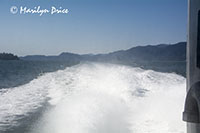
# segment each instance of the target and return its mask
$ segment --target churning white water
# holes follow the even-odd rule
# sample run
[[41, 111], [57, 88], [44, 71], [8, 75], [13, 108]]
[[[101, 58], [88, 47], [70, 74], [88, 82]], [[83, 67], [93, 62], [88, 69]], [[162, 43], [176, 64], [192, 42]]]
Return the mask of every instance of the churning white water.
[[39, 108], [46, 100], [51, 106], [51, 108], [47, 110], [37, 122], [31, 126], [30, 132], [33, 133], [185, 133], [185, 125], [181, 117], [184, 105], [185, 89], [185, 78], [176, 74], [164, 73], [156, 72], [151, 70], [147, 70], [119, 65], [92, 63], [85, 63], [52, 73], [48, 73], [41, 76], [27, 84], [22, 86], [6, 90], [0, 94], [0, 130], [2, 130], [5, 125], [16, 125], [18, 116], [27, 114]]

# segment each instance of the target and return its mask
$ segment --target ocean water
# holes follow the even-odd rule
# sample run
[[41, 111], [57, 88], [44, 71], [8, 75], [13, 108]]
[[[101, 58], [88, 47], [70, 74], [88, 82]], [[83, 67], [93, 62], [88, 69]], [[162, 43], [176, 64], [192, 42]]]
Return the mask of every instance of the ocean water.
[[21, 60], [1, 61], [0, 59], [0, 89], [3, 88], [15, 87], [21, 85], [25, 84], [36, 78], [41, 75], [47, 72], [52, 72], [57, 70], [64, 69], [69, 66], [71, 66], [77, 64], [77, 62], [72, 62], [54, 61], [27, 61]]
[[45, 73], [36, 77], [24, 84], [14, 87], [2, 88], [0, 94], [0, 132], [3, 133], [83, 133], [185, 133], [186, 129], [185, 124], [182, 120], [182, 113], [184, 105], [186, 79], [183, 77], [174, 73], [165, 73], [142, 69], [137, 67], [130, 67], [122, 65], [118, 65], [101, 63], [91, 63], [83, 63], [52, 72]]

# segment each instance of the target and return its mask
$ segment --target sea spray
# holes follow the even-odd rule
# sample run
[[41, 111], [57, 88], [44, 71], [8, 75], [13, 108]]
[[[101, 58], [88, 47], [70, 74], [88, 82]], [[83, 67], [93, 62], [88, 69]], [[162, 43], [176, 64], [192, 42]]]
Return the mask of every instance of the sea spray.
[[[185, 94], [185, 78], [176, 74], [170, 73], [163, 73], [120, 65], [96, 63], [85, 63], [51, 73], [45, 74], [32, 81], [26, 85], [10, 89], [7, 94], [4, 91], [4, 96], [0, 101], [0, 112], [9, 110], [8, 105], [11, 104], [15, 107], [9, 114], [4, 113], [0, 115], [1, 121], [4, 121], [8, 118], [13, 118], [8, 120], [7, 124], [12, 123], [18, 115], [30, 112], [42, 105], [41, 103], [48, 99], [47, 101], [51, 107], [50, 109], [45, 111], [41, 118], [30, 128], [30, 133], [64, 133], [68, 132], [81, 133], [158, 133], [185, 133], [185, 126], [181, 119]], [[14, 95], [21, 93], [21, 99]], [[11, 101], [7, 98], [12, 96]], [[21, 106], [23, 105], [23, 108], [17, 108]], [[33, 92], [38, 92], [35, 94], [31, 93]], [[9, 101], [6, 103], [2, 101]]]
[[125, 66], [108, 64], [103, 64], [89, 63], [87, 64], [83, 64], [66, 70], [56, 74], [59, 78], [55, 80], [52, 90], [49, 90], [51, 99], [49, 102], [55, 107], [46, 113], [39, 124], [36, 124], [33, 129], [33, 133], [55, 133], [53, 132], [60, 133], [72, 132], [81, 133], [157, 133], [183, 133], [185, 130], [185, 126], [181, 119], [181, 114], [183, 107], [185, 91], [185, 78], [175, 74], [154, 72], [150, 70], [143, 70], [139, 68], [134, 68]]

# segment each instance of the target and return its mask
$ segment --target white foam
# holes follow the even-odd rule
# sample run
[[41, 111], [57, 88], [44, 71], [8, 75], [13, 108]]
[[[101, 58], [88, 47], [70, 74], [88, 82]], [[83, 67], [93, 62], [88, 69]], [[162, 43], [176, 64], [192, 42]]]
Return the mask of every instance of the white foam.
[[50, 75], [47, 74], [43, 76], [33, 80], [29, 83], [28, 84], [13, 88], [3, 89], [5, 91], [1, 91], [0, 96], [0, 131], [4, 130], [4, 129], [6, 125], [11, 126], [16, 126], [18, 125], [18, 121], [17, 120], [22, 118], [27, 115], [28, 115], [29, 112], [32, 112], [40, 107], [46, 98], [47, 91], [45, 90], [48, 90], [48, 85], [50, 81]]
[[184, 122], [182, 122], [181, 117], [183, 107], [185, 92], [185, 78], [176, 74], [162, 73], [156, 72], [149, 70], [143, 70], [139, 68], [135, 68], [117, 65], [89, 63], [77, 66], [55, 73], [55, 80], [50, 84], [51, 88], [49, 90], [50, 104], [56, 107], [46, 113], [39, 124], [34, 126], [32, 132], [51, 133], [109, 133], [183, 133], [186, 131]]
[[164, 73], [118, 65], [91, 63], [82, 64], [51, 73], [45, 74], [25, 85], [5, 90], [0, 94], [0, 131], [4, 125], [16, 125], [18, 116], [22, 115], [26, 115], [31, 112], [42, 106], [43, 102], [48, 99], [49, 104], [52, 105], [52, 109], [46, 111], [43, 117], [32, 128], [31, 133], [185, 133], [185, 125], [181, 118], [183, 108], [185, 93], [185, 78], [176, 74]]

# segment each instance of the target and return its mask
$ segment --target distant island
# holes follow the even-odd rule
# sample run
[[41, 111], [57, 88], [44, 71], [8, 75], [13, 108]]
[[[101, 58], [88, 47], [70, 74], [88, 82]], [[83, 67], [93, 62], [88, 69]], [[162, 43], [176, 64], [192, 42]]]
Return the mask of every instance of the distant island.
[[89, 61], [100, 62], [109, 63], [120, 64], [137, 67], [140, 67], [144, 69], [150, 69], [163, 72], [174, 72], [178, 74], [180, 74], [184, 76], [186, 75], [186, 42], [178, 42], [180, 43], [172, 44], [161, 44], [155, 45], [139, 46], [135, 47], [125, 50], [115, 51], [110, 53], [104, 54], [84, 54], [82, 55], [73, 53], [65, 52], [64, 52], [57, 56], [34, 55], [29, 55], [24, 57], [20, 57], [20, 59], [24, 60], [41, 61], [53, 61], [74, 62], [78, 62]]
[[126, 63], [131, 64], [137, 62], [149, 61], [152, 62], [169, 62], [173, 61], [174, 62], [178, 61], [178, 62], [182, 61], [186, 61], [186, 42], [178, 42], [180, 43], [172, 44], [165, 44], [153, 45], [139, 46], [124, 50], [115, 51], [110, 53], [104, 54], [81, 54], [83, 55], [73, 53], [65, 52], [64, 52], [57, 56], [34, 55], [28, 55], [20, 58], [24, 60], [38, 60], [42, 61], [47, 60], [51, 60], [49, 61], [55, 60], [68, 61], [72, 60], [83, 61], [91, 61], [110, 62], [110, 63], [115, 62]]
[[10, 53], [0, 53], [0, 60], [19, 60], [18, 56], [14, 55]]

